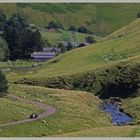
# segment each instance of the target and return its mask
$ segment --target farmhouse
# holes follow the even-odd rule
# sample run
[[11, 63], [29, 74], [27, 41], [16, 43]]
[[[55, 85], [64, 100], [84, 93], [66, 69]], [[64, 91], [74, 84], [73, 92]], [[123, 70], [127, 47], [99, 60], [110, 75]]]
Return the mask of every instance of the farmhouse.
[[32, 58], [37, 61], [45, 61], [51, 59], [55, 57], [61, 53], [60, 49], [51, 47], [52, 48], [43, 48], [43, 51], [41, 52], [34, 52], [31, 54], [31, 58]]
[[62, 51], [58, 48], [52, 47], [46, 47], [48, 48], [43, 48], [43, 52], [55, 52], [56, 54], [60, 54], [61, 52]]

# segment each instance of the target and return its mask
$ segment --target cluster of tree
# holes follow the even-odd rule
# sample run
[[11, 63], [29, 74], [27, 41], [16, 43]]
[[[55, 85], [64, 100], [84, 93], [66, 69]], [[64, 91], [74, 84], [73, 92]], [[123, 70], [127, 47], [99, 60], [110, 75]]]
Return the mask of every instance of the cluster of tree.
[[51, 20], [46, 28], [51, 29], [64, 29], [63, 25], [60, 21], [56, 20], [52, 20], [52, 22]]
[[0, 97], [2, 97], [7, 94], [8, 85], [8, 81], [7, 81], [5, 76], [2, 71], [1, 69], [0, 71]]
[[63, 42], [60, 42], [58, 45], [58, 49], [59, 47], [62, 53], [63, 53], [67, 51], [69, 51], [73, 49], [74, 49], [74, 47], [71, 42], [70, 43], [69, 41], [67, 46], [64, 46]]
[[[71, 31], [73, 31], [83, 33], [93, 34], [95, 33], [89, 30], [85, 27], [83, 26], [77, 27], [74, 25], [70, 25], [68, 29], [66, 30]], [[50, 29], [64, 29], [64, 27], [62, 23], [59, 21], [57, 20], [53, 20], [49, 22], [47, 27], [46, 25], [45, 28]]]
[[30, 54], [35, 51], [40, 51], [44, 45], [44, 43], [41, 37], [39, 30], [32, 30], [30, 26], [26, 20], [26, 17], [25, 19], [24, 15], [17, 13], [12, 14], [12, 16], [8, 19], [7, 20], [6, 16], [3, 11], [0, 11], [0, 19], [4, 19], [2, 20], [1, 21], [0, 28], [3, 32], [3, 36], [8, 45], [9, 53], [9, 58], [10, 60], [23, 59], [28, 59], [30, 58]]
[[94, 34], [94, 33], [86, 28], [87, 27], [81, 26], [77, 28], [75, 25], [71, 25], [68, 29], [68, 31], [73, 31], [83, 33]]

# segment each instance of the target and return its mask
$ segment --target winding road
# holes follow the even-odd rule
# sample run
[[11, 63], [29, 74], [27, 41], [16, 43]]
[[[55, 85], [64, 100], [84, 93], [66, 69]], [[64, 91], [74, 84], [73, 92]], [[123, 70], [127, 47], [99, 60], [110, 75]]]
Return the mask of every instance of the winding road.
[[26, 119], [15, 121], [2, 124], [0, 124], [0, 127], [8, 126], [13, 125], [20, 124], [28, 122], [32, 122], [40, 119], [46, 117], [50, 116], [56, 112], [57, 111], [56, 108], [55, 108], [51, 106], [40, 102], [27, 99], [22, 98], [14, 95], [9, 95], [6, 97], [13, 100], [17, 100], [19, 102], [30, 103], [35, 105], [38, 106], [38, 107], [43, 109], [45, 111], [42, 113], [38, 114], [38, 117], [33, 119], [26, 118]]

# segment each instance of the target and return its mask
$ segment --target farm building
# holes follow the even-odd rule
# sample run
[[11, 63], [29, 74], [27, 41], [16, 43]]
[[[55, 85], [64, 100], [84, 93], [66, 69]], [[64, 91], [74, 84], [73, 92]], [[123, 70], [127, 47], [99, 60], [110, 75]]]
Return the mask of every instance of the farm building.
[[45, 61], [51, 59], [55, 57], [61, 53], [60, 49], [56, 48], [43, 48], [43, 52], [34, 52], [31, 54], [31, 58], [32, 58], [37, 61]]
[[56, 53], [54, 52], [33, 52], [31, 55], [32, 58], [37, 61], [43, 61], [51, 59], [55, 57], [56, 55]]
[[62, 51], [58, 48], [50, 47], [46, 47], [48, 48], [43, 48], [43, 52], [55, 52], [56, 54], [60, 54], [61, 52]]

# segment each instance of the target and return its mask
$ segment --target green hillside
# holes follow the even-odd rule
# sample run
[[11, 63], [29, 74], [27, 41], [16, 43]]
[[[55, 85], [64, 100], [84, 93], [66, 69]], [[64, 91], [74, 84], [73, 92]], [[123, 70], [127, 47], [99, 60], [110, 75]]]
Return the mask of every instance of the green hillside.
[[[105, 35], [109, 34], [114, 31], [127, 24], [131, 21], [135, 19], [137, 14], [140, 10], [140, 4], [89, 4], [71, 4], [73, 3], [66, 4], [62, 3], [62, 4], [35, 4], [31, 4], [27, 3], [29, 4], [0, 4], [0, 9], [4, 9], [8, 16], [12, 13], [15, 12], [21, 12], [25, 14], [27, 18], [30, 22], [31, 23], [37, 24], [38, 26], [42, 27], [46, 26], [49, 21], [55, 18], [59, 20], [64, 24], [65, 28], [68, 28], [69, 25], [75, 25], [78, 27], [83, 25], [87, 27], [91, 30], [96, 32], [99, 35]], [[118, 11], [117, 13], [116, 15], [116, 11]]]
[[[81, 42], [85, 42], [85, 37], [90, 36], [92, 36], [92, 35], [81, 33], [76, 32], [72, 33], [73, 32], [69, 31], [59, 30], [61, 31], [51, 32], [41, 31], [42, 36], [44, 40], [48, 40], [51, 44], [58, 44], [60, 40], [61, 41], [66, 41]], [[98, 36], [97, 36], [93, 36], [94, 37], [96, 41], [99, 41], [103, 38]]]
[[[23, 96], [27, 97], [25, 99], [33, 100], [38, 99], [42, 100], [44, 104], [49, 104], [56, 107], [58, 109], [56, 113], [49, 117], [45, 117], [42, 119], [37, 120], [33, 122], [30, 122], [11, 126], [1, 127], [0, 136], [9, 136], [13, 137], [14, 136], [22, 137], [29, 136], [27, 137], [33, 136], [31, 137], [50, 136], [60, 134], [68, 132], [79, 131], [77, 130], [92, 128], [106, 126], [110, 126], [111, 124], [106, 114], [100, 111], [99, 107], [100, 101], [98, 98], [91, 94], [87, 92], [83, 92], [79, 91], [80, 92], [56, 89], [52, 89], [41, 87], [34, 86], [20, 85], [10, 85], [9, 91], [8, 91], [11, 95], [15, 95], [19, 97]], [[15, 106], [11, 106], [10, 110], [11, 109], [15, 110], [17, 108], [13, 109], [14, 107]], [[42, 123], [42, 120], [46, 120], [46, 124]], [[17, 111], [20, 115], [20, 111], [17, 110]], [[22, 106], [20, 106], [23, 111]], [[9, 114], [12, 114], [13, 116], [13, 112]], [[14, 118], [16, 118], [16, 113]], [[17, 102], [14, 104], [18, 104]]]
[[[97, 69], [98, 68], [115, 64], [119, 62], [128, 61], [135, 61], [139, 62], [140, 58], [140, 44], [139, 40], [140, 34], [139, 30], [140, 28], [140, 19], [137, 19], [129, 24], [129, 25], [125, 27], [124, 27], [117, 32], [115, 32], [111, 35], [108, 37], [116, 35], [117, 37], [109, 39], [109, 40], [106, 39], [95, 44], [86, 47], [75, 49], [59, 56], [55, 58], [44, 63], [41, 67], [36, 69], [37, 70], [30, 71], [26, 73], [27, 77], [32, 77], [40, 79], [43, 78], [43, 79], [47, 77], [52, 76], [69, 75], [88, 71]], [[122, 33], [126, 27], [128, 29], [126, 34], [121, 37], [118, 37], [117, 34], [122, 34]], [[15, 74], [17, 73], [13, 73], [13, 75], [16, 79], [18, 75]], [[131, 27], [135, 27], [133, 28], [131, 30]]]
[[[100, 25], [96, 29], [103, 35], [107, 34], [113, 30], [118, 29], [111, 34], [100, 40], [96, 43], [84, 47], [71, 50], [45, 62], [36, 63], [32, 61], [21, 60], [13, 62], [2, 62], [0, 64], [3, 68], [9, 82], [8, 96], [15, 96], [19, 98], [24, 98], [22, 104], [19, 105], [17, 100], [14, 102], [9, 99], [1, 98], [0, 102], [2, 106], [1, 110], [4, 115], [10, 114], [10, 116], [4, 118], [2, 114], [0, 118], [0, 123], [11, 121], [15, 118], [18, 119], [24, 118], [34, 111], [32, 105], [27, 107], [26, 101], [35, 101], [39, 103], [48, 104], [56, 108], [56, 112], [50, 116], [46, 116], [35, 121], [26, 123], [1, 127], [0, 136], [58, 136], [103, 136], [107, 137], [118, 136], [140, 136], [140, 65], [140, 17], [127, 24], [130, 21], [136, 16], [136, 12], [139, 8], [139, 4], [100, 4], [96, 5], [100, 13], [94, 13], [94, 8], [89, 4], [82, 5], [80, 4], [67, 4], [69, 5], [61, 4], [21, 4], [10, 4], [4, 7], [4, 4], [0, 4], [3, 8], [7, 9], [7, 14], [14, 9], [25, 12], [28, 17], [32, 22], [42, 26], [47, 23], [48, 17], [52, 18], [52, 15], [60, 19], [66, 23], [65, 26], [69, 25], [67, 18], [69, 14], [71, 20], [70, 25], [74, 20], [73, 16], [77, 19], [74, 23], [81, 25], [87, 20], [91, 20], [91, 13], [96, 15], [96, 22], [93, 18], [93, 23]], [[111, 97], [117, 97], [116, 99], [120, 100], [120, 109], [125, 113], [127, 113], [133, 117], [133, 121], [124, 126], [113, 126], [111, 119], [107, 114], [100, 109], [102, 101], [110, 101]], [[66, 39], [68, 32], [64, 30], [62, 33], [54, 32], [50, 34], [47, 32], [41, 32], [44, 39], [47, 38], [53, 43], [57, 43], [61, 38]], [[84, 39], [84, 34], [75, 33], [80, 39], [81, 41]], [[96, 25], [88, 23], [88, 27], [95, 29]], [[116, 17], [114, 14], [117, 10], [119, 12]], [[31, 13], [36, 14], [30, 18], [29, 18]], [[123, 28], [117, 29], [124, 24], [126, 24]], [[35, 111], [42, 111], [35, 107]], [[76, 15], [82, 15], [80, 19]], [[10, 112], [9, 107], [14, 109]], [[44, 23], [40, 20], [44, 19]], [[16, 115], [15, 112], [19, 112]]]
[[55, 136], [60, 137], [139, 137], [140, 135], [140, 126], [138, 125], [136, 126], [114, 126], [108, 127], [96, 128], [84, 130], [68, 133], [57, 135]]

